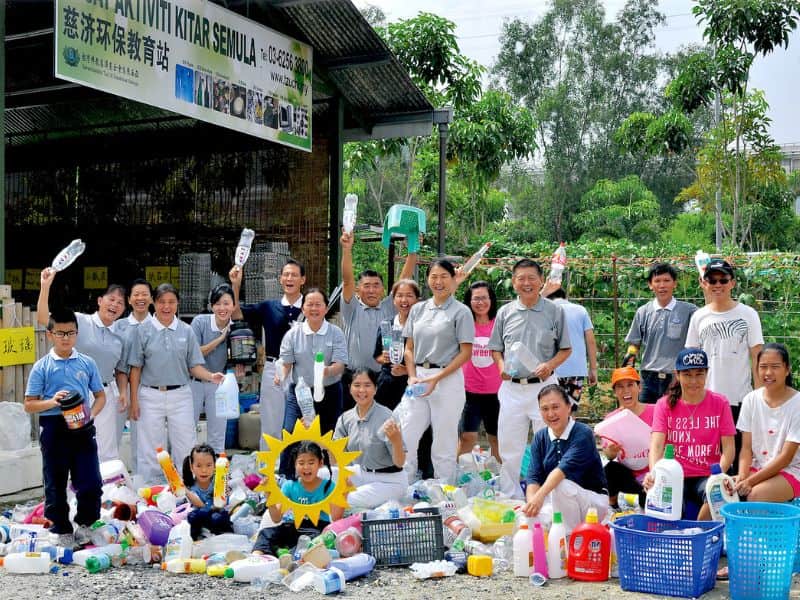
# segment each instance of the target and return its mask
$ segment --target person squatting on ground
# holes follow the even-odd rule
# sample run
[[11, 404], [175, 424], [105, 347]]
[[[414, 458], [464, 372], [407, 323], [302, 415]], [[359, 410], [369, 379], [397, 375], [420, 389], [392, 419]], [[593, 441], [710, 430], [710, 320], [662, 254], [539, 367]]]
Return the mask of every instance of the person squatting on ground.
[[186, 495], [193, 508], [186, 517], [191, 529], [192, 540], [198, 540], [204, 528], [214, 535], [233, 532], [231, 520], [227, 510], [215, 507], [213, 503], [215, 480], [215, 466], [217, 455], [213, 447], [207, 444], [200, 444], [193, 447], [184, 460], [182, 467], [184, 485], [187, 489]]

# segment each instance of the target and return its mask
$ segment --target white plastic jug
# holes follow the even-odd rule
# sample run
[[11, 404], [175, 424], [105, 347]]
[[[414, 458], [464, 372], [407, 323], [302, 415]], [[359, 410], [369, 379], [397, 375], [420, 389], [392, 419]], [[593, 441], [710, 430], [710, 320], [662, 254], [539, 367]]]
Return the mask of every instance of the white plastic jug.
[[530, 577], [533, 565], [532, 538], [532, 533], [528, 527], [527, 522], [521, 524], [519, 530], [514, 534], [513, 541], [513, 564], [514, 576], [519, 577]]
[[226, 373], [223, 381], [218, 387], [215, 393], [215, 400], [216, 414], [218, 418], [231, 419], [239, 418], [239, 392], [238, 385], [233, 370], [229, 369]]
[[733, 478], [722, 472], [720, 464], [713, 464], [711, 467], [711, 476], [707, 479], [706, 486], [706, 498], [709, 505], [712, 520], [717, 521], [722, 521], [724, 520], [720, 512], [722, 507], [726, 504], [739, 501], [739, 495], [734, 491], [734, 482]]
[[682, 466], [674, 459], [674, 449], [672, 444], [666, 444], [664, 458], [660, 459], [655, 465], [652, 471], [654, 482], [653, 487], [648, 491], [646, 500], [645, 513], [649, 516], [665, 520], [680, 520], [682, 513], [682, 507], [684, 478]]
[[191, 529], [188, 521], [182, 521], [171, 529], [165, 549], [164, 562], [168, 562], [174, 559], [188, 559], [192, 558], [193, 542], [191, 536]]
[[9, 554], [3, 558], [3, 566], [8, 573], [27, 574], [40, 574], [49, 572], [51, 559], [47, 552], [20, 552]]
[[231, 563], [226, 571], [226, 577], [232, 577], [236, 582], [251, 583], [256, 577], [264, 578], [275, 572], [279, 569], [279, 561], [275, 557], [268, 555], [252, 555], [248, 557]]
[[562, 516], [560, 512], [555, 512], [553, 516], [553, 522], [548, 533], [547, 548], [547, 563], [549, 574], [549, 578], [554, 579], [564, 578], [566, 576], [567, 562], [567, 532], [565, 526], [562, 521]]

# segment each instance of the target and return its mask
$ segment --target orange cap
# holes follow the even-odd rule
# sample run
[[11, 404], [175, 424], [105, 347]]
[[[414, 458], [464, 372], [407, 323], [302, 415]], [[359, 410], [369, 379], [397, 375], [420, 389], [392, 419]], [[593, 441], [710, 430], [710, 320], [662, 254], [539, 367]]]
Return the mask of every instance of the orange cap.
[[616, 368], [612, 373], [611, 380], [612, 389], [619, 381], [628, 380], [632, 380], [637, 382], [641, 381], [639, 374], [635, 368], [631, 367]]

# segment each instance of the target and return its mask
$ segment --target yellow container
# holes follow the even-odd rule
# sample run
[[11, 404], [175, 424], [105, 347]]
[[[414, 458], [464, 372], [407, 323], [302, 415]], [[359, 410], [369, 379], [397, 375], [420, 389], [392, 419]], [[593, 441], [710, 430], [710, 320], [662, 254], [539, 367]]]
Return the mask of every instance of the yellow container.
[[479, 555], [469, 555], [467, 563], [467, 570], [469, 574], [478, 577], [491, 576], [493, 571], [493, 565], [491, 556]]
[[224, 577], [226, 569], [228, 568], [227, 564], [216, 564], [207, 567], [206, 574], [212, 577]]

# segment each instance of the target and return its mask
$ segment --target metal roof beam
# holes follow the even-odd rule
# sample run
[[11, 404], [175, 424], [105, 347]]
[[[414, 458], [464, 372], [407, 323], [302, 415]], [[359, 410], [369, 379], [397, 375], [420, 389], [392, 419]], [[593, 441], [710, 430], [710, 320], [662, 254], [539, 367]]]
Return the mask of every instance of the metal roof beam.
[[15, 34], [5, 35], [5, 42], [12, 42], [20, 40], [24, 40], [37, 37], [42, 37], [49, 36], [54, 34], [54, 28], [46, 28], [44, 29], [36, 30]]
[[330, 71], [336, 71], [381, 66], [387, 64], [391, 61], [391, 54], [387, 52], [380, 52], [380, 53], [360, 55], [356, 55], [340, 57], [318, 61], [320, 66]]

